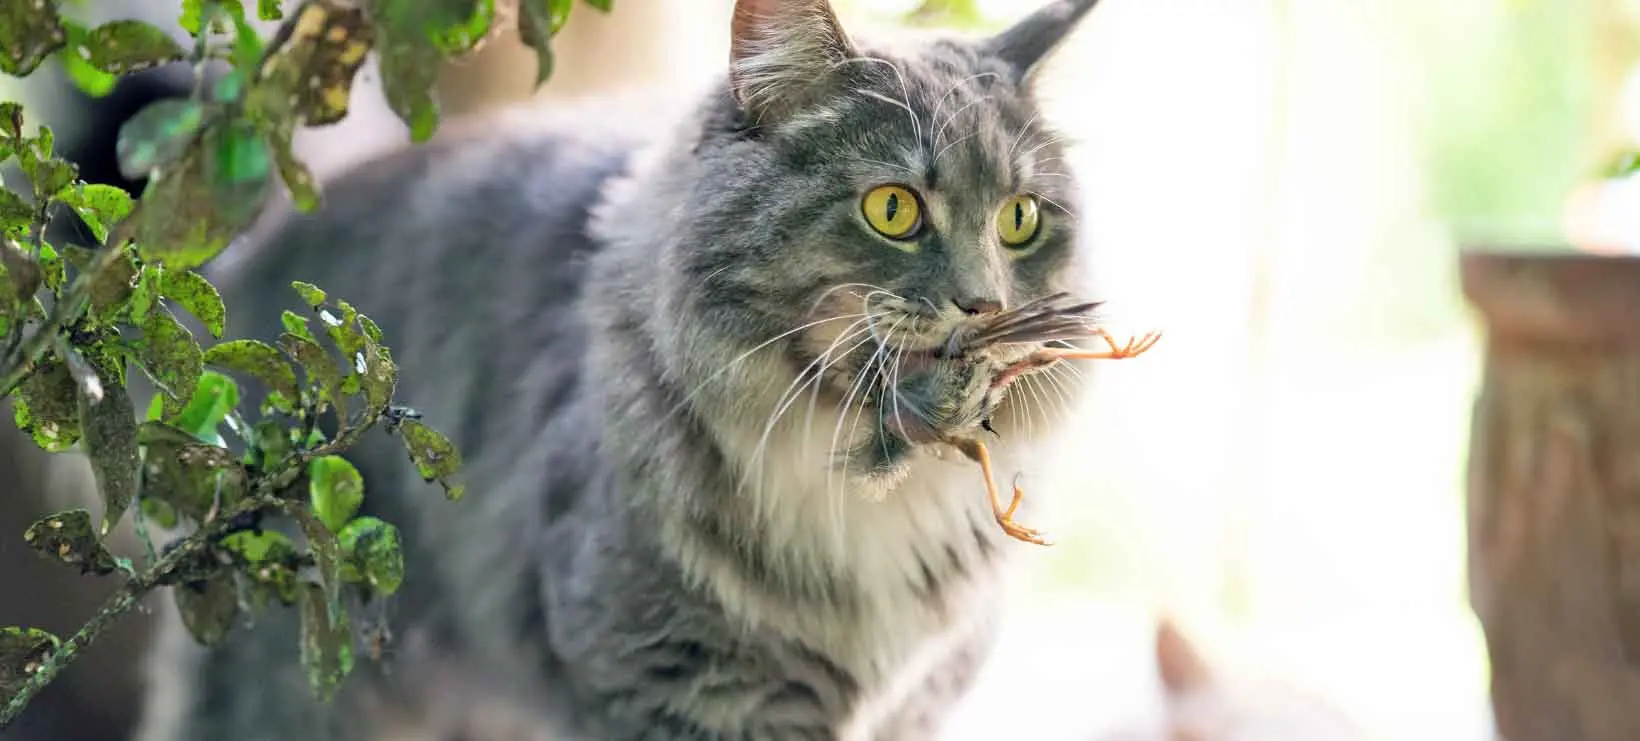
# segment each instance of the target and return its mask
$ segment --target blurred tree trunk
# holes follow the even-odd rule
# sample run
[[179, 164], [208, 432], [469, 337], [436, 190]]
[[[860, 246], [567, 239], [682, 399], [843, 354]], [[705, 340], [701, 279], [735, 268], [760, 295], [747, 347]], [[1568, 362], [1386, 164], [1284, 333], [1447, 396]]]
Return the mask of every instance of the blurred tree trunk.
[[1492, 668], [1492, 696], [1499, 734], [1511, 741], [1632, 741], [1640, 738], [1640, 259], [1578, 255], [1515, 255], [1476, 253], [1462, 258], [1462, 287], [1486, 326], [1484, 381], [1474, 412], [1469, 470], [1470, 600], [1485, 632]]

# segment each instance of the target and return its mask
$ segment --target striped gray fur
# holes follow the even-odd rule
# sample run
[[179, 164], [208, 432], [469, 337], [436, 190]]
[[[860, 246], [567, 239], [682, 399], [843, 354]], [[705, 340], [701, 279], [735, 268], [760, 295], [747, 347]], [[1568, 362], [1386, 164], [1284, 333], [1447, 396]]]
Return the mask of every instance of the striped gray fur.
[[[419, 480], [392, 439], [376, 435], [354, 456], [368, 482], [367, 510], [401, 524], [410, 547], [408, 578], [390, 613], [401, 660], [363, 665], [333, 708], [315, 707], [302, 684], [290, 615], [273, 613], [214, 652], [190, 649], [172, 626], [155, 670], [189, 676], [180, 698], [156, 689], [144, 741], [372, 738], [371, 724], [335, 714], [401, 692], [419, 664], [462, 667], [523, 701], [561, 739], [931, 739], [986, 658], [1009, 555], [1030, 547], [1007, 539], [994, 523], [977, 467], [942, 447], [896, 439], [880, 418], [880, 395], [920, 389], [936, 428], [977, 425], [984, 373], [938, 362], [882, 383], [874, 363], [938, 344], [976, 301], [1008, 306], [1076, 286], [1077, 195], [1059, 136], [1044, 123], [1031, 89], [1037, 64], [1094, 2], [1060, 0], [995, 38], [900, 41], [890, 47], [847, 36], [823, 0], [740, 0], [729, 73], [676, 115], [649, 114], [631, 135], [614, 132], [612, 110], [513, 111], [365, 165], [328, 184], [321, 212], [284, 218], [257, 243], [238, 246], [218, 271], [234, 336], [272, 334], [292, 280], [313, 281], [378, 320], [403, 370], [400, 394], [467, 452], [470, 497], [452, 505]], [[1040, 396], [1018, 395], [993, 412], [999, 471], [1028, 470], [1078, 392], [1066, 375]], [[923, 194], [928, 225], [912, 243], [890, 243], [861, 219], [860, 195], [879, 183], [905, 183]], [[996, 209], [1016, 192], [1039, 195], [1045, 224], [1037, 239], [1011, 254], [996, 238]]]

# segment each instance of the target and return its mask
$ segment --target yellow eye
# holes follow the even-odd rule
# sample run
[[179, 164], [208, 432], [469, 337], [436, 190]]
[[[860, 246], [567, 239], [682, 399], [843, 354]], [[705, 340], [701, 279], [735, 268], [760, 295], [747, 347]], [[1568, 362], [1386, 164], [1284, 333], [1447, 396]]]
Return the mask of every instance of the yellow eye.
[[1034, 197], [1026, 195], [1018, 195], [1007, 200], [997, 214], [997, 227], [999, 236], [1005, 245], [1012, 247], [1021, 247], [1033, 239], [1039, 231], [1040, 217], [1038, 202]]
[[862, 202], [863, 215], [870, 226], [884, 236], [893, 239], [908, 239], [918, 231], [922, 225], [919, 200], [908, 188], [895, 185], [883, 185], [873, 189], [866, 194]]

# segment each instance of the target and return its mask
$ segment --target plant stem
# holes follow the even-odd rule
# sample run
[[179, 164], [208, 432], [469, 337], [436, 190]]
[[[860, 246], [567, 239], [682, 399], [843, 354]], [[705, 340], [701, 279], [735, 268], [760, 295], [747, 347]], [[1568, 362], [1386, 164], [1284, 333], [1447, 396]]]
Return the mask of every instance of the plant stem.
[[54, 680], [76, 657], [120, 617], [139, 604], [143, 597], [155, 589], [187, 560], [195, 556], [227, 531], [237, 516], [250, 511], [281, 507], [285, 503], [270, 495], [265, 494], [244, 501], [224, 516], [218, 517], [187, 536], [149, 568], [133, 576], [100, 606], [96, 614], [71, 637], [47, 654], [25, 684], [7, 701], [4, 710], [0, 712], [0, 730], [4, 730], [24, 710], [35, 695]]
[[0, 359], [0, 399], [9, 396], [27, 375], [63, 328], [78, 320], [89, 300], [91, 284], [101, 272], [115, 264], [125, 249], [125, 244], [134, 229], [141, 203], [123, 220], [93, 264], [77, 274], [74, 281], [54, 305], [45, 322], [15, 351]]

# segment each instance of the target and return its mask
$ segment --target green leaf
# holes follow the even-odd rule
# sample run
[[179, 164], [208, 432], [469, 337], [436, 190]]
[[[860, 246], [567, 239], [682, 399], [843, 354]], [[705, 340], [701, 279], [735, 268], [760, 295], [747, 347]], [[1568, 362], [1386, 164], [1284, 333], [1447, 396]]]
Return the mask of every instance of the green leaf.
[[16, 77], [28, 76], [43, 61], [66, 42], [66, 34], [58, 17], [58, 4], [56, 0], [8, 0], [0, 5], [0, 73]]
[[111, 93], [118, 83], [120, 76], [102, 71], [75, 53], [69, 51], [75, 47], [71, 45], [59, 50], [56, 55], [60, 62], [64, 71], [80, 91], [93, 98], [102, 98]]
[[393, 595], [402, 584], [405, 568], [400, 534], [396, 527], [375, 517], [363, 516], [350, 521], [339, 533], [338, 538], [348, 568], [344, 568], [344, 578], [351, 575], [368, 583], [377, 595], [384, 597]]
[[313, 556], [316, 570], [320, 578], [326, 603], [333, 621], [344, 614], [341, 602], [342, 568], [343, 558], [336, 535], [310, 511], [298, 508], [294, 513], [307, 541], [309, 553]]
[[258, 532], [246, 531], [236, 532], [224, 537], [221, 541], [223, 547], [249, 565], [259, 565], [270, 561], [281, 562], [295, 559], [298, 553], [295, 543], [285, 534], [270, 529]]
[[186, 51], [163, 31], [147, 23], [134, 20], [117, 20], [103, 24], [90, 32], [89, 47], [76, 50], [93, 65], [106, 72], [122, 75], [184, 59]]
[[39, 247], [39, 255], [38, 260], [44, 282], [50, 290], [55, 291], [63, 285], [66, 277], [64, 264], [54, 247], [47, 243], [42, 242]]
[[184, 624], [196, 641], [202, 646], [211, 647], [220, 645], [232, 631], [239, 612], [238, 596], [230, 572], [221, 570], [201, 580], [182, 583], [173, 587], [174, 599]]
[[295, 21], [283, 25], [270, 46], [271, 50], [263, 59], [250, 105], [257, 114], [272, 120], [299, 122], [312, 126], [328, 125], [342, 120], [347, 112], [352, 83], [358, 70], [374, 43], [374, 32], [363, 8], [353, 7], [335, 0], [307, 0], [296, 12]]
[[47, 556], [80, 568], [82, 574], [106, 575], [119, 569], [115, 558], [102, 544], [93, 527], [90, 513], [84, 509], [74, 509], [50, 515], [31, 524], [24, 534], [24, 539], [29, 545]]
[[160, 292], [162, 296], [180, 305], [202, 322], [213, 337], [220, 338], [224, 327], [226, 311], [218, 290], [205, 278], [197, 273], [182, 269], [163, 270], [160, 280]]
[[291, 130], [290, 126], [280, 126], [269, 135], [268, 140], [270, 148], [282, 181], [291, 195], [294, 204], [298, 211], [309, 213], [314, 211], [320, 206], [322, 199], [322, 189], [310, 170], [296, 157], [292, 147]]
[[[36, 202], [41, 203], [50, 199], [74, 181], [78, 174], [78, 166], [66, 161], [48, 157], [42, 152], [38, 158], [23, 158], [20, 162], [22, 168], [29, 177], [34, 191]], [[45, 146], [37, 142], [37, 146]]]
[[307, 319], [289, 310], [283, 310], [281, 316], [281, 323], [286, 332], [308, 340], [316, 342], [317, 340], [309, 328]]
[[344, 401], [341, 392], [342, 375], [336, 366], [333, 357], [313, 340], [286, 332], [279, 336], [279, 347], [303, 367], [308, 385], [317, 386], [318, 407], [321, 411], [325, 405], [333, 405], [339, 409], [343, 408]]
[[432, 38], [440, 23], [428, 20], [431, 11], [450, 18], [450, 12], [444, 3], [426, 3], [421, 0], [376, 0], [373, 8], [377, 37], [376, 41], [384, 93], [390, 107], [409, 127], [412, 141], [418, 143], [428, 140], [438, 128], [439, 110], [433, 89], [445, 60]]
[[204, 19], [204, 0], [182, 0], [182, 9], [179, 18], [179, 25], [191, 35], [197, 37], [203, 29]]
[[116, 140], [116, 152], [120, 172], [125, 178], [135, 180], [149, 177], [154, 171], [163, 169], [182, 160], [216, 110], [205, 103], [186, 99], [159, 100], [148, 105], [121, 125]]
[[82, 446], [90, 463], [104, 506], [104, 512], [100, 533], [105, 537], [119, 521], [137, 495], [140, 463], [137, 436], [137, 424], [125, 386], [108, 358], [98, 358], [91, 363], [101, 386], [101, 399], [86, 393], [79, 393], [79, 423], [82, 433]]
[[554, 63], [550, 40], [565, 26], [574, 4], [574, 0], [521, 0], [518, 10], [518, 29], [521, 41], [537, 53], [537, 83], [538, 88], [550, 78]]
[[141, 365], [163, 389], [165, 418], [169, 419], [180, 413], [192, 394], [203, 369], [203, 352], [191, 334], [167, 309], [161, 308], [150, 312], [146, 320], [140, 325], [143, 336], [138, 346]]
[[295, 400], [300, 398], [296, 377], [293, 369], [277, 349], [265, 343], [254, 340], [235, 340], [215, 345], [204, 353], [205, 364], [252, 377], [287, 399]]
[[174, 426], [189, 432], [202, 441], [215, 445], [222, 445], [222, 440], [218, 428], [232, 411], [237, 407], [239, 400], [238, 386], [233, 379], [214, 371], [206, 370], [201, 375], [192, 397], [174, 422]]
[[147, 496], [139, 496], [139, 506], [144, 518], [162, 528], [170, 529], [176, 527], [178, 523], [178, 517], [175, 508], [162, 500]]
[[144, 498], [153, 498], [173, 508], [177, 514], [201, 523], [213, 511], [220, 511], [235, 504], [242, 499], [248, 483], [248, 471], [227, 448], [202, 442], [189, 431], [151, 420], [137, 427], [139, 444], [145, 449], [142, 473], [142, 488]]
[[612, 11], [613, 0], [585, 0], [585, 3], [599, 11], [606, 13]]
[[333, 533], [340, 532], [350, 519], [356, 514], [364, 499], [364, 483], [361, 475], [351, 463], [340, 456], [330, 455], [313, 459], [308, 466], [309, 490], [309, 504], [315, 516]]
[[409, 456], [424, 480], [430, 482], [437, 480], [444, 489], [447, 498], [453, 501], [458, 500], [464, 495], [464, 487], [459, 478], [462, 466], [462, 459], [455, 447], [445, 436], [413, 419], [403, 421], [400, 428]]
[[14, 192], [7, 189], [0, 188], [0, 233], [21, 237], [31, 225], [38, 213], [36, 208]]
[[59, 200], [70, 206], [91, 230], [99, 243], [107, 239], [109, 227], [123, 219], [129, 214], [134, 204], [133, 199], [123, 189], [110, 185], [77, 183], [58, 194]]
[[283, 14], [281, 9], [279, 0], [258, 0], [258, 18], [265, 21], [277, 21], [283, 19]]
[[81, 435], [78, 405], [78, 387], [67, 365], [53, 354], [44, 358], [18, 387], [14, 401], [14, 419], [19, 429], [30, 435], [41, 448], [49, 452], [63, 452], [78, 442]]
[[266, 530], [258, 532], [243, 531], [230, 534], [222, 539], [221, 544], [244, 568], [243, 573], [256, 587], [286, 605], [293, 605], [297, 598], [297, 572], [299, 554], [295, 544], [288, 536], [276, 531]]
[[338, 686], [353, 669], [353, 639], [348, 617], [344, 612], [338, 615], [327, 609], [327, 600], [323, 588], [305, 581], [299, 588], [299, 607], [301, 622], [301, 657], [314, 695], [321, 703], [328, 703], [333, 697]]
[[265, 142], [244, 125], [211, 127], [181, 164], [150, 182], [144, 194], [136, 235], [142, 259], [180, 270], [196, 267], [216, 256], [235, 237], [254, 221], [271, 190], [273, 181], [271, 155]]
[[58, 648], [60, 641], [55, 635], [39, 629], [15, 627], [0, 628], [0, 697], [11, 697], [26, 684], [51, 652]]
[[326, 292], [312, 284], [294, 280], [292, 287], [308, 306], [315, 308], [322, 306], [328, 298]]
[[[90, 308], [93, 319], [102, 324], [109, 324], [115, 321], [122, 310], [131, 305], [138, 281], [139, 273], [135, 259], [130, 250], [123, 246], [103, 248], [120, 250], [120, 254], [107, 266], [90, 278]], [[141, 325], [147, 318], [147, 311], [139, 316], [133, 310], [131, 318], [134, 324]]]
[[128, 305], [130, 322], [139, 326], [146, 321], [153, 308], [159, 301], [163, 270], [162, 266], [150, 264], [143, 266], [131, 291]]

